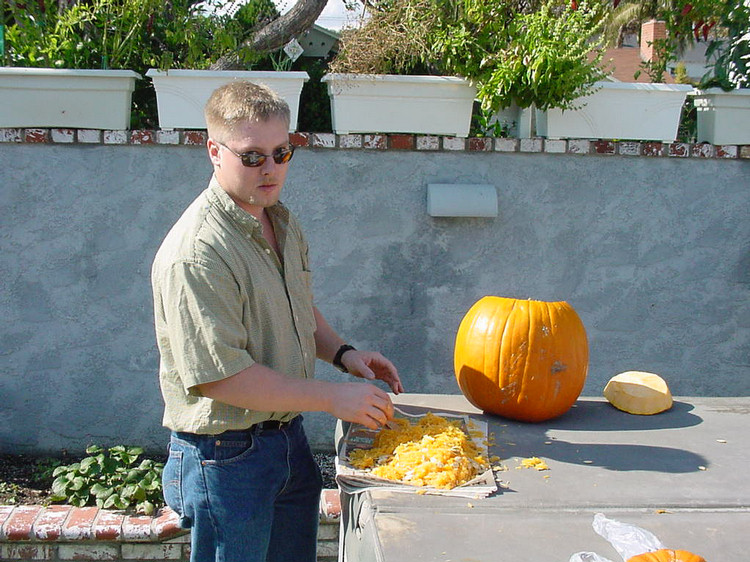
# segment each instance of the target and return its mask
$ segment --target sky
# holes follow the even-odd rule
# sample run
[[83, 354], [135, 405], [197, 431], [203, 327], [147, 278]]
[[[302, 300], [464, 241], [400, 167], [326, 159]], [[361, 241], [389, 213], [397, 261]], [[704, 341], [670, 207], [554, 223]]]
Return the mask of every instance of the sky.
[[[322, 27], [329, 29], [339, 30], [348, 23], [351, 24], [356, 20], [358, 12], [352, 12], [346, 9], [343, 0], [328, 0], [327, 4], [316, 23]], [[281, 13], [285, 13], [295, 4], [295, 0], [274, 0]]]

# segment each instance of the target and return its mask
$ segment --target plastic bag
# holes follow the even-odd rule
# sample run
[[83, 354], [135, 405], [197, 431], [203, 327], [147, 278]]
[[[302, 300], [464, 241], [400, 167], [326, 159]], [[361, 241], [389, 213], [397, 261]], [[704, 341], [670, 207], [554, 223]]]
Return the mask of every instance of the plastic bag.
[[[633, 556], [666, 548], [654, 534], [637, 526], [606, 518], [602, 513], [596, 513], [592, 525], [595, 531], [609, 542], [622, 558], [624, 562]], [[572, 555], [569, 562], [613, 562], [592, 552], [580, 552]]]

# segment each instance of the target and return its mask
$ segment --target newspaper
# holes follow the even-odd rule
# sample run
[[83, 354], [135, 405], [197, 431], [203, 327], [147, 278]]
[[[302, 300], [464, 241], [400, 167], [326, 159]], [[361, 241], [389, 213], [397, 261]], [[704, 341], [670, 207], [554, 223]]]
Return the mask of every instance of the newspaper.
[[[442, 489], [430, 486], [418, 486], [405, 482], [381, 478], [373, 475], [368, 471], [354, 468], [348, 461], [349, 451], [362, 448], [371, 448], [378, 431], [369, 429], [358, 424], [350, 424], [339, 444], [335, 461], [336, 467], [336, 480], [343, 492], [350, 493], [358, 493], [374, 488], [382, 490], [469, 498], [474, 499], [484, 498], [498, 490], [492, 469], [488, 467], [485, 471], [466, 483], [451, 489]], [[474, 419], [466, 415], [433, 411], [432, 413], [442, 417], [461, 420], [463, 430], [475, 444], [485, 458], [489, 458], [487, 449], [488, 431], [486, 422]], [[426, 414], [408, 414], [396, 408], [396, 417], [404, 418], [413, 424]]]

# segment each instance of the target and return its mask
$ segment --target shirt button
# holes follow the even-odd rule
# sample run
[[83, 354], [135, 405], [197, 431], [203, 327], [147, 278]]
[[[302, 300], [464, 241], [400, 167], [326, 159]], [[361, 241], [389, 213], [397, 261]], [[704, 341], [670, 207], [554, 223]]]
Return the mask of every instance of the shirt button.
[[266, 253], [270, 255], [271, 252], [270, 249], [266, 248], [265, 251]]

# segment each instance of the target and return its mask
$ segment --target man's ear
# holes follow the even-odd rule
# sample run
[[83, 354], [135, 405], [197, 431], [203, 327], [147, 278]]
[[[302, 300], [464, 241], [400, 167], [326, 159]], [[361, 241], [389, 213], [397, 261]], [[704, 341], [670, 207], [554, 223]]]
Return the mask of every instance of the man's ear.
[[219, 154], [221, 147], [218, 143], [211, 138], [209, 138], [206, 145], [211, 163], [215, 166], [220, 166], [220, 156]]

